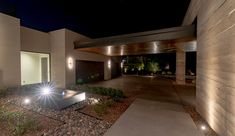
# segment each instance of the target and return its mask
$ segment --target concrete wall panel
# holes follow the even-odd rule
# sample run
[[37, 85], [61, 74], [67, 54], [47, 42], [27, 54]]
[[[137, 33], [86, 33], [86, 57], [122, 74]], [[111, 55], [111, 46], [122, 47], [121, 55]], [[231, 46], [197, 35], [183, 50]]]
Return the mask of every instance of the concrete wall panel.
[[183, 25], [191, 24], [193, 19], [197, 16], [197, 41], [198, 45], [197, 50], [197, 79], [196, 83], [197, 93], [196, 91], [197, 99], [197, 110], [217, 133], [222, 136], [235, 136], [235, 95], [235, 54], [234, 56], [235, 48], [235, 0], [200, 0], [200, 2], [196, 0], [192, 0], [191, 4], [185, 17]]

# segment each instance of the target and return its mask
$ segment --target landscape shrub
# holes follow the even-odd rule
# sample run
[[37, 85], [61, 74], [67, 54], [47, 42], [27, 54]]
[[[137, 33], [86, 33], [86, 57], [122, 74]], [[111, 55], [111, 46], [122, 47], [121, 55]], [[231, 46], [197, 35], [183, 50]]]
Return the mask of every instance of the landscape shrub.
[[13, 111], [15, 112], [7, 111], [5, 108], [1, 107], [0, 108], [0, 122], [6, 122], [7, 124], [10, 128], [12, 130], [12, 134], [16, 136], [21, 136], [30, 131], [34, 131], [38, 129], [39, 127], [39, 126], [35, 120], [28, 117], [21, 112]]
[[111, 99], [109, 99], [104, 101], [100, 103], [99, 103], [94, 106], [94, 110], [98, 116], [102, 116], [107, 113], [107, 111], [108, 107], [112, 107], [115, 103], [115, 101]]
[[83, 87], [82, 90], [89, 93], [99, 94], [101, 95], [110, 96], [114, 101], [118, 101], [122, 99], [123, 97], [124, 99], [124, 94], [122, 90], [118, 89], [111, 88], [97, 87], [91, 87], [85, 86], [87, 87]]
[[24, 118], [18, 122], [17, 123], [14, 128], [13, 133], [15, 136], [21, 136], [25, 134], [26, 132], [30, 131], [34, 131], [38, 129], [39, 127], [36, 121], [32, 119], [25, 117], [27, 118]]

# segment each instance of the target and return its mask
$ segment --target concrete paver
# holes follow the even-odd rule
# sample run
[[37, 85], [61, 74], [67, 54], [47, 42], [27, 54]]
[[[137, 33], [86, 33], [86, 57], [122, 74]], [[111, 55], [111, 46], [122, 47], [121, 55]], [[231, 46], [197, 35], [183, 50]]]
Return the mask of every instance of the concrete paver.
[[140, 99], [136, 99], [133, 103], [127, 110], [115, 123], [107, 132], [104, 136], [202, 136], [196, 127], [190, 116], [186, 113], [184, 111], [181, 105], [166, 103], [152, 101]]

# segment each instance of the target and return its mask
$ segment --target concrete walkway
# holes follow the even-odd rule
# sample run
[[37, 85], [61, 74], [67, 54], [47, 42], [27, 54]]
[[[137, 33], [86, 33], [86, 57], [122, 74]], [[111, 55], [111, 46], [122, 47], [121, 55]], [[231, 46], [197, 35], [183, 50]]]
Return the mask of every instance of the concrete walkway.
[[202, 136], [202, 135], [197, 129], [195, 125], [190, 116], [186, 113], [184, 111], [181, 105], [168, 103], [159, 102], [141, 99], [136, 99], [132, 104], [107, 132], [104, 136]]
[[127, 97], [135, 100], [127, 110], [122, 115], [108, 131], [104, 136], [200, 136], [195, 124], [189, 114], [184, 111], [182, 105], [195, 107], [195, 96], [196, 94], [195, 87], [191, 86], [180, 86], [174, 85], [172, 80], [166, 78], [158, 77], [152, 77], [144, 76], [146, 77], [136, 76], [122, 76], [122, 77], [111, 80], [95, 83], [90, 85], [99, 86], [117, 88], [122, 89]]

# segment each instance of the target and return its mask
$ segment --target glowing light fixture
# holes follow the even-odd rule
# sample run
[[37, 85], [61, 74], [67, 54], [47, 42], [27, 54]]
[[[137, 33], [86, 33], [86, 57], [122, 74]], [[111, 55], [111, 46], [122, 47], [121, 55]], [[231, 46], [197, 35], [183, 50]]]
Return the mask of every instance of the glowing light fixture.
[[121, 68], [123, 68], [123, 62], [121, 62]]
[[153, 42], [154, 51], [155, 53], [158, 52], [158, 46], [157, 42]]
[[111, 46], [108, 46], [107, 53], [109, 55], [111, 55]]
[[23, 103], [27, 105], [28, 104], [31, 102], [30, 99], [26, 98], [27, 99], [24, 99]]
[[67, 61], [68, 65], [69, 70], [70, 69], [73, 69], [74, 65], [73, 58], [71, 57], [69, 57]]
[[108, 68], [111, 69], [111, 60], [109, 60], [108, 63]]
[[45, 95], [49, 95], [51, 93], [51, 89], [48, 87], [43, 87], [42, 90], [42, 94]]
[[206, 130], [206, 126], [204, 125], [202, 125], [201, 128], [202, 130]]

